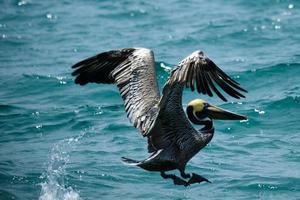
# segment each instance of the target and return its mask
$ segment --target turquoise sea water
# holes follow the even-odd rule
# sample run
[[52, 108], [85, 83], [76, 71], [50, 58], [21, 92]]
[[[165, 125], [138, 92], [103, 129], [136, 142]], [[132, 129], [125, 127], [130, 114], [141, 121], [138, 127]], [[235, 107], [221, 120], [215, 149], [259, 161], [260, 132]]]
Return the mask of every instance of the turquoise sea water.
[[[99, 1], [86, 0], [72, 1], [0, 0], [0, 165], [0, 199], [38, 199], [42, 200], [59, 199], [177, 199], [300, 199], [300, 1], [277, 0], [189, 1]], [[189, 162], [186, 171], [199, 173], [210, 180], [213, 184], [203, 183], [189, 187], [174, 186], [170, 181], [162, 179], [158, 174], [123, 165], [120, 159], [121, 155], [143, 160], [147, 155], [146, 142], [127, 120], [122, 101], [116, 88], [112, 85], [101, 85], [91, 84], [81, 87], [73, 83], [70, 66], [82, 59], [107, 50], [133, 46], [146, 47], [154, 50], [159, 83], [161, 88], [168, 76], [167, 67], [172, 67], [183, 58], [198, 49], [205, 51], [221, 68], [242, 84], [249, 92], [246, 99], [240, 100], [231, 99], [227, 104], [216, 98], [200, 97], [219, 106], [248, 116], [249, 120], [245, 122], [215, 122], [216, 132], [211, 143]], [[187, 90], [184, 97], [183, 106], [198, 95]]]

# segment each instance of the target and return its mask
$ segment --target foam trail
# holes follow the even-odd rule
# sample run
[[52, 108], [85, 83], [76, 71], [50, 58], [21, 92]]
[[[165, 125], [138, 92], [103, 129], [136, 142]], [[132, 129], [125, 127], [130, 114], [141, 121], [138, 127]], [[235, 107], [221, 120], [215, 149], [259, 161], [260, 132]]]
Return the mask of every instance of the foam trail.
[[54, 145], [55, 146], [51, 149], [50, 160], [46, 172], [40, 177], [44, 180], [41, 184], [41, 193], [39, 199], [40, 200], [81, 200], [79, 193], [77, 192], [71, 187], [66, 186], [65, 183], [66, 167], [69, 161], [69, 153], [83, 136], [84, 134], [79, 135], [79, 136], [66, 139], [62, 140]]

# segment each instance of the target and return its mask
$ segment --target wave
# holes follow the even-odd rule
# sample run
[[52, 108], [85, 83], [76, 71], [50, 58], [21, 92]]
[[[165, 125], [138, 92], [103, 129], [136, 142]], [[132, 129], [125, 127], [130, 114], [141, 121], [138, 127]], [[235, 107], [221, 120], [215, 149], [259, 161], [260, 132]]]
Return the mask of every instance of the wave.
[[292, 109], [300, 109], [300, 105], [299, 107], [300, 101], [300, 96], [285, 96], [287, 97], [274, 101], [270, 101], [267, 106], [268, 109], [279, 110], [286, 110], [287, 108]]
[[267, 66], [263, 68], [247, 70], [246, 73], [253, 73], [253, 72], [261, 74], [270, 73], [276, 73], [289, 72], [291, 70], [300, 70], [300, 63], [295, 62], [293, 63], [285, 62], [287, 63], [279, 63]]
[[23, 109], [19, 107], [14, 105], [4, 104], [0, 104], [0, 113], [4, 112], [8, 112], [19, 111], [21, 109]]

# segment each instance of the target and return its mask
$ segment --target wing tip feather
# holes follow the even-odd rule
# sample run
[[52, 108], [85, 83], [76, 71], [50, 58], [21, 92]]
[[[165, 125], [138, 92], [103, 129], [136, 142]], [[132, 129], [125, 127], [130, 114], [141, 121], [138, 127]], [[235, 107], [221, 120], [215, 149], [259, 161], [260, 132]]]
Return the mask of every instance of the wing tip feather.
[[201, 51], [195, 51], [189, 56], [180, 62], [175, 70], [171, 74], [170, 79], [170, 83], [178, 82], [184, 84], [186, 88], [190, 88], [192, 92], [195, 91], [195, 86], [198, 93], [206, 94], [211, 97], [215, 94], [222, 100], [226, 102], [227, 100], [223, 94], [214, 86], [214, 82], [228, 95], [234, 98], [238, 99], [242, 98], [246, 98], [244, 94], [240, 93], [243, 92], [248, 93], [248, 91], [241, 87], [239, 83], [235, 80], [229, 76], [223, 71], [211, 60]]

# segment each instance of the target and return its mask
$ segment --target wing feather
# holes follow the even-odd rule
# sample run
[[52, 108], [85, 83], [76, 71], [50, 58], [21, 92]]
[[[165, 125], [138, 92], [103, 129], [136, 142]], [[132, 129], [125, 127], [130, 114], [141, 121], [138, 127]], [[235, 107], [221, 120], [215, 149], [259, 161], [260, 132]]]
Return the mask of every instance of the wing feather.
[[124, 102], [126, 112], [129, 119], [135, 127], [139, 129], [143, 135], [146, 135], [155, 119], [157, 113], [152, 111], [159, 101], [160, 97], [156, 78], [154, 56], [152, 50], [141, 48], [125, 48], [127, 49], [116, 50], [105, 52], [79, 62], [71, 67], [75, 69], [72, 74], [75, 78], [75, 83], [82, 85], [89, 83], [101, 83], [110, 84], [115, 83], [119, 89], [119, 91]]
[[217, 95], [217, 96], [223, 100], [224, 101], [226, 101], [226, 99], [217, 89], [214, 84], [211, 80], [212, 80], [212, 78], [210, 74], [208, 74], [209, 78], [208, 79], [209, 84], [212, 89]]
[[177, 67], [173, 72], [166, 84], [171, 85], [175, 83], [183, 83], [187, 87], [191, 88], [192, 91], [194, 91], [196, 86], [199, 93], [207, 94], [209, 96], [213, 96], [213, 92], [218, 96], [224, 101], [228, 101], [224, 96], [214, 84], [215, 83], [226, 93], [231, 96], [235, 98], [245, 98], [245, 96], [239, 92], [248, 92], [238, 85], [240, 84], [234, 80], [225, 73], [211, 60], [201, 51], [196, 51], [186, 58], [179, 63]]

